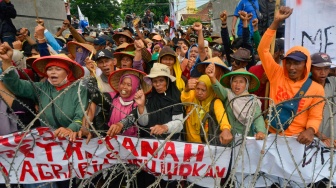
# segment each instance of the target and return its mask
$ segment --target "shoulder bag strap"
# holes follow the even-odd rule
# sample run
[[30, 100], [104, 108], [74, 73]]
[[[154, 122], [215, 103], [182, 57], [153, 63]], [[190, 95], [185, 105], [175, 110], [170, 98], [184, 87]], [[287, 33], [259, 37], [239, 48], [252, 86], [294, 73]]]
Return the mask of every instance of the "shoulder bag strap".
[[[307, 91], [310, 86], [312, 82], [312, 79], [308, 78], [305, 82], [301, 88], [293, 98], [295, 99], [296, 98], [303, 97]], [[298, 109], [299, 103], [301, 100], [302, 99], [299, 99], [290, 101], [293, 105], [295, 110], [295, 114], [296, 114]]]

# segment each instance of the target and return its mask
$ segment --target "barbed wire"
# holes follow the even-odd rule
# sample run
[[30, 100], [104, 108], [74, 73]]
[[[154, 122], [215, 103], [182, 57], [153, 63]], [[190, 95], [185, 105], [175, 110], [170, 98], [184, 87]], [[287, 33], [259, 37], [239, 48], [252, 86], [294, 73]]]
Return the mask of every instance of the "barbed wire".
[[[270, 138], [266, 136], [262, 143], [259, 153], [258, 161], [251, 161], [251, 154], [256, 155], [247, 149], [248, 137], [248, 133], [255, 119], [253, 115], [247, 117], [248, 123], [246, 124], [242, 135], [235, 135], [234, 139], [230, 145], [226, 145], [224, 150], [217, 150], [224, 147], [211, 145], [211, 141], [220, 135], [216, 135], [206, 140], [204, 145], [208, 150], [211, 163], [205, 173], [198, 176], [194, 181], [190, 182], [181, 176], [177, 181], [177, 185], [181, 187], [193, 187], [203, 180], [209, 178], [205, 176], [216, 164], [220, 160], [231, 160], [231, 167], [225, 180], [221, 182], [216, 169], [214, 169], [215, 173], [214, 182], [214, 187], [256, 187], [261, 179], [267, 186], [269, 181], [277, 187], [296, 186], [303, 186], [299, 183], [291, 180], [293, 176], [298, 176], [304, 187], [315, 187], [314, 183], [318, 183], [323, 184], [328, 187], [332, 187], [332, 181], [336, 170], [334, 162], [334, 148], [333, 144], [334, 138], [333, 116], [334, 112], [333, 109], [336, 105], [331, 99], [319, 96], [305, 96], [298, 99], [307, 98], [319, 98], [319, 102], [303, 109], [288, 120], [291, 122], [298, 116], [308, 111], [323, 102], [325, 102], [325, 108], [328, 108], [329, 113], [329, 117], [326, 117], [330, 126], [331, 140], [331, 147], [323, 147], [329, 149], [330, 156], [322, 166], [329, 165], [329, 181], [318, 182], [318, 178], [323, 169], [316, 169], [318, 162], [316, 157], [311, 163], [313, 163], [313, 171], [309, 182], [306, 181], [299, 166], [303, 164], [309, 155], [317, 155], [317, 151], [309, 150], [304, 157], [294, 156], [290, 143], [289, 138], [280, 134], [275, 134], [274, 140], [269, 140]], [[148, 167], [145, 166], [153, 160], [155, 156], [161, 151], [167, 142], [173, 141], [172, 137], [178, 130], [178, 126], [164, 139], [157, 139], [159, 145], [153, 153], [147, 159], [147, 161], [133, 167], [128, 164], [116, 153], [107, 145], [105, 137], [101, 134], [105, 131], [96, 129], [94, 123], [89, 118], [85, 112], [85, 118], [89, 124], [89, 130], [94, 133], [101, 142], [106, 146], [118, 163], [107, 168], [99, 170], [89, 178], [79, 180], [75, 178], [76, 186], [70, 181], [69, 187], [83, 187], [98, 186], [99, 182], [102, 182], [100, 187], [108, 187], [112, 185], [131, 187], [136, 187], [136, 182], [137, 174]], [[0, 154], [1, 160], [9, 163], [11, 167], [7, 173], [13, 172], [18, 183], [20, 175], [18, 169], [14, 168], [14, 162], [18, 155], [21, 155], [19, 149], [24, 143], [24, 139], [30, 134], [35, 121], [42, 121], [44, 125], [49, 127], [54, 130], [49, 123], [45, 122], [41, 119], [41, 115], [54, 103], [66, 95], [69, 88], [78, 86], [77, 93], [79, 100], [79, 105], [84, 113], [86, 110], [86, 106], [81, 99], [81, 90], [85, 88], [85, 77], [75, 82], [68, 88], [63, 90], [54, 98], [50, 97], [50, 102], [37, 113], [31, 109], [22, 101], [16, 99], [22, 106], [35, 115], [34, 119], [26, 126], [18, 120], [18, 124], [23, 132], [21, 136], [22, 138], [16, 147], [13, 159], [4, 157]], [[284, 170], [288, 162], [295, 167], [283, 184], [278, 184], [279, 181], [272, 178], [265, 172], [261, 171], [265, 155], [270, 152], [271, 145], [275, 146], [277, 157], [280, 161], [281, 166]], [[206, 132], [205, 126], [202, 121], [199, 111], [204, 109], [200, 105], [193, 103], [177, 103], [149, 113], [143, 114], [135, 120], [135, 124], [139, 130], [149, 131], [143, 127], [137, 125], [138, 120], [143, 116], [154, 115], [166, 109], [170, 109], [176, 106], [191, 106], [191, 110], [186, 114], [181, 123], [185, 124], [192, 113], [197, 113], [201, 131]], [[258, 116], [266, 115], [266, 121], [270, 122], [275, 118], [279, 119], [279, 113], [272, 117], [272, 112], [276, 110], [276, 106], [273, 100], [267, 97], [261, 98], [250, 94], [252, 103], [243, 107], [248, 108], [251, 114], [255, 114], [255, 107], [259, 100], [269, 100], [270, 107], [265, 111]], [[160, 187], [160, 181], [166, 178], [166, 174], [160, 174], [150, 187]], [[10, 178], [6, 174], [2, 166], [0, 166], [1, 173], [7, 187], [10, 187]], [[70, 164], [74, 164], [74, 159], [67, 155], [66, 148], [61, 143], [55, 140], [62, 149]], [[288, 151], [279, 151], [279, 146], [278, 139], [282, 138]], [[220, 157], [229, 149], [232, 149], [232, 157], [229, 159]], [[283, 161], [281, 152], [287, 152], [290, 157], [290, 161]], [[60, 106], [54, 105], [67, 119], [72, 119], [62, 111]], [[315, 140], [316, 147], [320, 147], [321, 136]], [[39, 93], [47, 94], [31, 82]], [[183, 162], [178, 165], [174, 166], [172, 170], [175, 170], [187, 162]], [[94, 158], [87, 158], [87, 164], [92, 164]], [[75, 171], [74, 167], [70, 165], [69, 172], [80, 173]], [[97, 151], [100, 146], [96, 146], [92, 155], [97, 155]], [[196, 157], [200, 151], [192, 153], [191, 157]], [[114, 110], [120, 111], [126, 115], [121, 109], [113, 106]], [[89, 168], [86, 168], [84, 177], [89, 174]], [[40, 186], [51, 184], [51, 182], [47, 182]], [[134, 144], [139, 146], [139, 139]], [[117, 142], [119, 148], [124, 147]], [[25, 156], [19, 165], [21, 166], [25, 158]], [[8, 95], [10, 94], [0, 90], [4, 94]], [[14, 112], [9, 106], [9, 112]], [[180, 135], [187, 134], [183, 131]], [[36, 146], [32, 145], [31, 151]], [[112, 105], [112, 101], [106, 101]], [[280, 124], [282, 131], [284, 126]], [[270, 126], [266, 126], [268, 132]], [[255, 162], [256, 166], [250, 166]], [[237, 170], [243, 169], [243, 173]], [[2, 115], [6, 112], [0, 112]], [[253, 169], [253, 173], [249, 172]]]

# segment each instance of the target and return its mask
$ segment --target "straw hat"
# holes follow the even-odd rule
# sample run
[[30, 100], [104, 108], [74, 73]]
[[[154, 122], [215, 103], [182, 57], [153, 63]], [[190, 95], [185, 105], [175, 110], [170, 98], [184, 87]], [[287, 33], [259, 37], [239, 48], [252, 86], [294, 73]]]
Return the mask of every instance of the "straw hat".
[[115, 43], [119, 44], [119, 40], [120, 36], [124, 36], [129, 39], [133, 42], [134, 42], [134, 39], [133, 39], [131, 34], [128, 32], [124, 32], [126, 31], [122, 32], [119, 32], [113, 35], [113, 37], [112, 37], [115, 42]]
[[32, 67], [33, 62], [37, 59], [40, 58], [40, 55], [35, 55], [33, 56], [32, 56], [26, 59], [26, 65], [28, 65], [28, 67]]
[[149, 38], [152, 39], [154, 36], [159, 35], [159, 36], [161, 35], [155, 32], [153, 32], [149, 34]]
[[75, 42], [76, 41], [72, 41], [67, 44], [68, 50], [73, 57], [76, 58], [76, 55], [77, 47], [81, 47], [93, 53], [94, 56], [96, 53], [96, 51], [94, 47], [95, 46], [90, 45], [90, 44]]
[[120, 79], [123, 75], [131, 74], [136, 76], [138, 77], [140, 81], [141, 89], [143, 89], [143, 92], [146, 94], [150, 92], [152, 88], [152, 86], [143, 81], [144, 78], [147, 74], [143, 72], [136, 69], [128, 68], [123, 68], [125, 69], [120, 69], [113, 72], [109, 77], [109, 82], [110, 86], [115, 90], [113, 91], [118, 91]]
[[150, 39], [159, 41], [163, 40], [161, 36], [162, 35], [156, 34], [158, 35], [155, 35]]
[[117, 52], [126, 51], [124, 49], [130, 44], [126, 42], [123, 43], [116, 48], [115, 52]]
[[196, 67], [199, 72], [204, 73], [205, 73], [205, 70], [206, 66], [212, 63], [213, 63], [218, 66], [224, 69], [225, 71], [230, 72], [230, 70], [226, 64], [218, 57], [214, 57], [209, 59], [208, 59], [203, 62], [197, 64]]
[[154, 78], [161, 76], [165, 76], [168, 77], [173, 83], [176, 79], [176, 78], [170, 74], [170, 70], [168, 66], [160, 63], [154, 63], [153, 66], [150, 71], [150, 74], [144, 77], [144, 81], [148, 83], [148, 84], [151, 83], [151, 79]]
[[147, 38], [144, 40], [148, 43], [153, 43], [153, 41], [151, 39]]
[[135, 51], [136, 49], [134, 45], [134, 43], [130, 44], [129, 44], [125, 47], [124, 51]]
[[223, 38], [218, 38], [216, 39], [211, 42], [209, 42], [209, 45], [212, 46], [216, 44], [223, 44], [222, 39]]
[[45, 70], [46, 65], [51, 61], [49, 60], [57, 60], [69, 64], [69, 67], [72, 72], [74, 77], [77, 79], [78, 79], [84, 76], [84, 71], [83, 67], [76, 62], [72, 60], [67, 56], [64, 54], [58, 54], [56, 55], [44, 56], [37, 59], [33, 62], [32, 67], [37, 73], [45, 77], [47, 77]]
[[210, 36], [213, 41], [219, 38], [220, 38], [222, 37], [218, 34], [214, 34]]
[[248, 78], [249, 82], [249, 86], [248, 90], [249, 92], [253, 92], [257, 90], [259, 88], [260, 84], [259, 79], [253, 74], [249, 72], [242, 68], [228, 73], [222, 76], [222, 77], [220, 80], [220, 82], [224, 87], [231, 88], [231, 86], [230, 81], [232, 76], [235, 76], [240, 75]]
[[[151, 54], [145, 47], [141, 49], [141, 53], [142, 59], [144, 62], [145, 63], [149, 62], [150, 60], [151, 62]], [[134, 45], [134, 42], [133, 44], [129, 44], [124, 50], [125, 51], [135, 51], [136, 49]]]
[[117, 67], [120, 67], [121, 65], [121, 60], [123, 56], [130, 56], [132, 60], [132, 62], [135, 56], [135, 52], [133, 51], [120, 51], [122, 52], [117, 52], [113, 53], [114, 58], [118, 59], [117, 60]]

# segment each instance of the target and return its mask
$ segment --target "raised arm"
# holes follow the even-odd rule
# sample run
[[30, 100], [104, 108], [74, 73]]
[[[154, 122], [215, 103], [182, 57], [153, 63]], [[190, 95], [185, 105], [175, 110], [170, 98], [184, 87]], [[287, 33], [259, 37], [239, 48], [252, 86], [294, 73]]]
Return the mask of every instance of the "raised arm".
[[273, 57], [270, 51], [270, 46], [274, 37], [275, 37], [277, 28], [278, 28], [282, 21], [283, 21], [289, 17], [292, 13], [293, 9], [288, 8], [290, 7], [285, 7], [281, 6], [279, 11], [275, 13], [274, 20], [270, 26], [266, 31], [263, 36], [259, 44], [258, 51], [259, 56], [266, 74], [270, 81], [271, 83], [273, 75], [277, 75], [275, 73], [281, 69], [280, 65], [277, 64], [273, 58]]
[[193, 29], [197, 32], [198, 36], [198, 49], [199, 57], [201, 61], [204, 61], [206, 57], [206, 54], [204, 45], [203, 28], [201, 23], [197, 22], [195, 22], [192, 27], [193, 27]]
[[227, 12], [225, 10], [220, 14], [221, 24], [221, 36], [225, 52], [227, 61], [229, 68], [231, 65], [231, 58], [230, 54], [232, 54], [233, 53], [230, 40], [229, 32], [227, 26]]

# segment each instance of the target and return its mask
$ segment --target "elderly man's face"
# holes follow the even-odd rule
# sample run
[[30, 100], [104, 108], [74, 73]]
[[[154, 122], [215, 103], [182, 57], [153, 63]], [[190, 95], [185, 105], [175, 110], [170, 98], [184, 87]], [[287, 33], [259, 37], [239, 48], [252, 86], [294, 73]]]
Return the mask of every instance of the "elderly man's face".
[[295, 82], [300, 80], [304, 78], [306, 69], [306, 61], [296, 61], [292, 59], [286, 59], [286, 64], [285, 68], [286, 68], [288, 75], [288, 76], [291, 80]]

